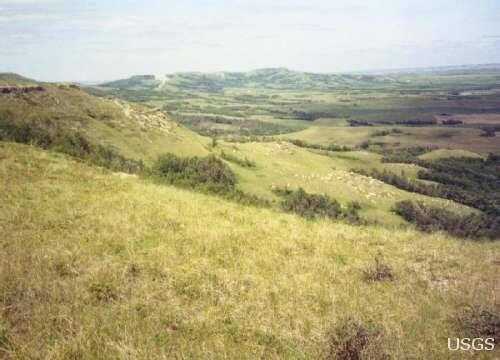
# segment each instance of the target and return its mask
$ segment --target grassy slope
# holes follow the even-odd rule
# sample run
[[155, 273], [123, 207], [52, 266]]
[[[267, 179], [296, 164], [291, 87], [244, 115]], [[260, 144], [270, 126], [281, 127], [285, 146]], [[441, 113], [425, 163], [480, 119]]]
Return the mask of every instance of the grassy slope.
[[420, 155], [419, 158], [423, 160], [437, 160], [445, 158], [450, 158], [457, 157], [462, 158], [466, 157], [475, 158], [481, 158], [481, 155], [476, 153], [464, 150], [453, 150], [439, 149]]
[[350, 172], [352, 168], [365, 169], [385, 169], [399, 173], [403, 170], [408, 175], [415, 175], [418, 170], [415, 166], [404, 164], [382, 164], [379, 155], [367, 152], [348, 152], [332, 153], [331, 157], [318, 154], [288, 143], [262, 143], [228, 144], [221, 142], [220, 149], [241, 159], [246, 157], [257, 164], [257, 169], [245, 169], [235, 165], [229, 164], [239, 176], [240, 185], [242, 189], [266, 198], [273, 198], [272, 187], [276, 186], [281, 187], [288, 186], [292, 188], [302, 187], [309, 192], [328, 194], [345, 204], [350, 201], [357, 201], [361, 203], [363, 208], [362, 213], [365, 218], [385, 224], [394, 224], [401, 223], [401, 218], [391, 213], [391, 209], [395, 202], [407, 199], [421, 200], [430, 205], [449, 208], [459, 212], [467, 211], [464, 206], [443, 199], [433, 198], [400, 190], [377, 180]]
[[[327, 331], [344, 317], [355, 316], [374, 323], [385, 330], [383, 347], [396, 358], [468, 358], [469, 353], [451, 354], [446, 351], [447, 337], [460, 334], [449, 322], [461, 306], [473, 303], [493, 303], [499, 268], [499, 244], [460, 241], [441, 234], [426, 235], [410, 230], [375, 227], [356, 227], [324, 221], [307, 221], [291, 215], [241, 206], [215, 198], [169, 187], [150, 184], [134, 177], [125, 177], [78, 163], [64, 156], [17, 144], [0, 143], [0, 252], [0, 348], [7, 357], [64, 359], [71, 358], [318, 358], [327, 348]], [[362, 273], [380, 251], [397, 274], [395, 282], [370, 284], [362, 280]]]
[[32, 122], [55, 121], [61, 128], [78, 130], [86, 134], [93, 141], [114, 147], [125, 156], [137, 159], [142, 159], [147, 162], [155, 158], [158, 153], [173, 151], [183, 155], [207, 154], [204, 146], [208, 141], [167, 118], [164, 114], [156, 110], [116, 100], [100, 98], [89, 95], [80, 90], [61, 85], [43, 84], [46, 92], [17, 95], [0, 95], [0, 115], [19, 122]]

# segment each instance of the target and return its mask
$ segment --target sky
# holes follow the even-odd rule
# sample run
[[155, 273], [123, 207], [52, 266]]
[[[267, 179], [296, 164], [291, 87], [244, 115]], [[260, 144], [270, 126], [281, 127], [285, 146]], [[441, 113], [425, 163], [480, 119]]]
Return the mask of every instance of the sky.
[[14, 72], [43, 81], [101, 81], [123, 78], [138, 74], [163, 74], [182, 71], [242, 71], [270, 67], [285, 67], [295, 70], [315, 72], [341, 72], [470, 64], [500, 63], [500, 0], [210, 0], [9, 0], [0, 0], [0, 72]]

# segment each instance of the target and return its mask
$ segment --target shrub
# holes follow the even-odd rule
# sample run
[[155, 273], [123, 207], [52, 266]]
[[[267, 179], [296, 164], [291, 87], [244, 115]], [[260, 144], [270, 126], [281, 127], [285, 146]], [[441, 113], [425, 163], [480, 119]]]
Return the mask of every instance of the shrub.
[[370, 126], [373, 126], [373, 124], [367, 121], [363, 120], [348, 120], [349, 125], [352, 127]]
[[326, 195], [320, 194], [309, 194], [301, 188], [294, 190], [278, 188], [273, 191], [282, 197], [281, 208], [285, 211], [295, 213], [303, 217], [310, 219], [325, 217], [332, 219], [338, 219], [342, 218], [354, 223], [362, 223], [358, 213], [361, 207], [358, 203], [354, 202], [347, 205], [348, 206], [344, 209], [337, 200], [333, 199]]
[[368, 359], [383, 359], [387, 358], [382, 346], [383, 335], [383, 331], [376, 327], [368, 325], [356, 319], [348, 318], [341, 322], [338, 326], [329, 331], [328, 335], [328, 348], [326, 358], [334, 360], [357, 360], [365, 358]]
[[50, 122], [35, 124], [22, 123], [20, 124], [0, 119], [0, 140], [13, 141], [33, 145], [67, 154], [90, 163], [117, 171], [122, 171], [130, 173], [139, 173], [144, 170], [144, 166], [143, 162], [126, 158], [118, 153], [112, 148], [89, 142], [80, 132], [60, 129]]
[[383, 150], [382, 155], [383, 155], [382, 162], [387, 163], [412, 163], [416, 161], [418, 156], [427, 153], [428, 149], [421, 147], [405, 147], [407, 148], [402, 148], [387, 150]]
[[444, 125], [463, 125], [463, 121], [454, 119], [450, 119], [448, 120], [443, 120], [442, 123]]
[[367, 171], [362, 169], [351, 169], [351, 171], [362, 175], [374, 178], [388, 184], [392, 185], [396, 187], [407, 191], [419, 193], [430, 196], [439, 196], [440, 194], [439, 188], [433, 185], [428, 185], [414, 181], [410, 180], [406, 177], [400, 176], [386, 170], [380, 171], [376, 169], [372, 169], [371, 171]]
[[97, 301], [102, 302], [110, 302], [118, 299], [118, 293], [117, 289], [113, 283], [101, 281], [93, 283], [89, 287], [89, 291]]
[[299, 147], [306, 148], [329, 151], [351, 151], [352, 149], [346, 146], [342, 146], [335, 144], [324, 145], [309, 143], [305, 141], [298, 139], [287, 139], [287, 141]]
[[367, 269], [363, 272], [364, 279], [369, 282], [386, 281], [390, 281], [394, 280], [394, 274], [392, 268], [388, 265], [384, 263], [382, 258], [380, 255], [375, 258], [375, 264], [371, 267]]
[[491, 154], [487, 159], [465, 158], [452, 158], [442, 159], [438, 161], [419, 161], [418, 165], [428, 168], [424, 171], [419, 172], [418, 177], [422, 179], [440, 183], [438, 196], [459, 202], [483, 211], [492, 216], [500, 216], [500, 193], [497, 186], [500, 182], [500, 158]]
[[152, 166], [151, 171], [154, 176], [173, 184], [183, 185], [194, 188], [199, 187], [207, 187], [215, 190], [220, 189], [233, 190], [237, 181], [235, 175], [227, 165], [219, 159], [212, 155], [203, 158], [199, 157], [190, 157], [182, 158], [170, 153], [160, 156]]
[[293, 212], [310, 219], [318, 217], [327, 217], [333, 219], [335, 219], [341, 216], [342, 212], [341, 207], [337, 200], [332, 199], [325, 195], [315, 194], [307, 194], [301, 187], [296, 191], [291, 191], [285, 195], [285, 197], [281, 205], [283, 210], [289, 212]]
[[182, 158], [170, 153], [159, 156], [149, 171], [149, 176], [155, 179], [174, 185], [218, 195], [231, 200], [248, 205], [270, 207], [270, 202], [257, 196], [245, 193], [236, 188], [236, 176], [228, 166], [221, 160], [212, 155], [205, 157], [188, 157]]
[[462, 216], [454, 213], [445, 209], [430, 207], [426, 207], [423, 203], [406, 200], [396, 203], [393, 209], [395, 213], [401, 216], [407, 221], [416, 225], [420, 230], [428, 232], [443, 230], [455, 236], [465, 238], [478, 239], [483, 238], [496, 239], [500, 238], [500, 221], [498, 217], [489, 216], [485, 214], [470, 214]]
[[496, 135], [496, 129], [494, 128], [481, 128], [482, 132], [480, 134], [481, 137], [495, 137]]
[[459, 313], [454, 319], [454, 321], [459, 329], [459, 330], [463, 331], [468, 335], [474, 337], [494, 338], [497, 345], [500, 338], [500, 315], [498, 311], [484, 306], [475, 305], [466, 308]]

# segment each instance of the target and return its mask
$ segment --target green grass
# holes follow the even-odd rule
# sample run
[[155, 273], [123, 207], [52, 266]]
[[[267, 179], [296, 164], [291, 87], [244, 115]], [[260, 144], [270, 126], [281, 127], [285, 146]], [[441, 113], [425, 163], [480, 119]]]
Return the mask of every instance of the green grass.
[[0, 95], [0, 121], [4, 119], [18, 123], [39, 124], [50, 122], [65, 130], [74, 130], [80, 132], [95, 143], [114, 148], [124, 156], [134, 159], [141, 159], [147, 163], [151, 163], [160, 153], [173, 152], [186, 156], [203, 155], [209, 154], [204, 145], [210, 143], [208, 139], [202, 137], [169, 119], [164, 113], [154, 109], [117, 100], [101, 98], [89, 95], [80, 90], [61, 85], [44, 84], [46, 91], [26, 96]]
[[415, 175], [419, 170], [413, 165], [402, 165], [398, 167], [392, 164], [382, 164], [380, 155], [364, 151], [342, 152], [328, 152], [329, 156], [295, 146], [287, 142], [280, 142], [233, 144], [219, 142], [218, 148], [231, 155], [240, 158], [246, 158], [256, 164], [256, 168], [244, 168], [232, 163], [228, 163], [237, 175], [240, 189], [248, 193], [254, 194], [262, 198], [278, 199], [272, 190], [276, 188], [288, 187], [294, 189], [301, 187], [308, 192], [327, 195], [338, 200], [344, 205], [352, 201], [358, 201], [362, 206], [361, 215], [367, 220], [392, 225], [401, 223], [401, 219], [390, 211], [396, 202], [407, 199], [420, 200], [429, 205], [449, 208], [459, 213], [471, 211], [468, 208], [450, 201], [407, 192], [403, 191], [374, 179], [353, 173], [350, 169], [386, 169], [399, 173], [402, 169], [408, 176]]
[[456, 150], [441, 149], [432, 151], [419, 156], [418, 158], [424, 160], [437, 160], [445, 158], [453, 157], [462, 158], [468, 157], [475, 158], [481, 158], [481, 155], [476, 153], [464, 150]]
[[[353, 317], [375, 324], [384, 334], [380, 345], [385, 352], [398, 359], [423, 358], [431, 359], [472, 358], [470, 353], [454, 354], [447, 352], [447, 337], [468, 335], [456, 327], [452, 319], [469, 304], [494, 305], [497, 280], [499, 243], [461, 241], [439, 233], [428, 235], [409, 229], [372, 226], [359, 227], [325, 220], [311, 221], [271, 210], [246, 207], [209, 196], [147, 182], [133, 176], [125, 176], [76, 162], [65, 156], [18, 144], [0, 143], [0, 250], [0, 292], [1, 356], [9, 358], [149, 358], [282, 358], [313, 359], [323, 357], [328, 350], [330, 329], [341, 325], [344, 318]], [[395, 279], [389, 282], [366, 282], [364, 275], [381, 252]], [[282, 154], [273, 154], [278, 163]], [[304, 153], [300, 157], [314, 156]]]

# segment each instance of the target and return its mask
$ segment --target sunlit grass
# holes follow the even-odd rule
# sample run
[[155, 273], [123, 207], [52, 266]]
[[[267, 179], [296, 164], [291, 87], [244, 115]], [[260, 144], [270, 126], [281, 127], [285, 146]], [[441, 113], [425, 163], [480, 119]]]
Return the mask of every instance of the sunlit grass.
[[[329, 331], [347, 317], [355, 317], [374, 324], [385, 333], [380, 346], [395, 359], [412, 358], [441, 359], [452, 358], [447, 349], [447, 337], [459, 334], [451, 320], [466, 304], [494, 304], [499, 264], [499, 244], [461, 241], [442, 234], [425, 235], [407, 228], [359, 227], [324, 220], [310, 221], [271, 210], [248, 207], [168, 186], [155, 185], [136, 177], [116, 174], [76, 162], [64, 156], [17, 144], [0, 143], [0, 355], [9, 358], [104, 358], [160, 359], [165, 358], [320, 358], [329, 349]], [[381, 253], [395, 275], [391, 282], [367, 282], [363, 276]]]

